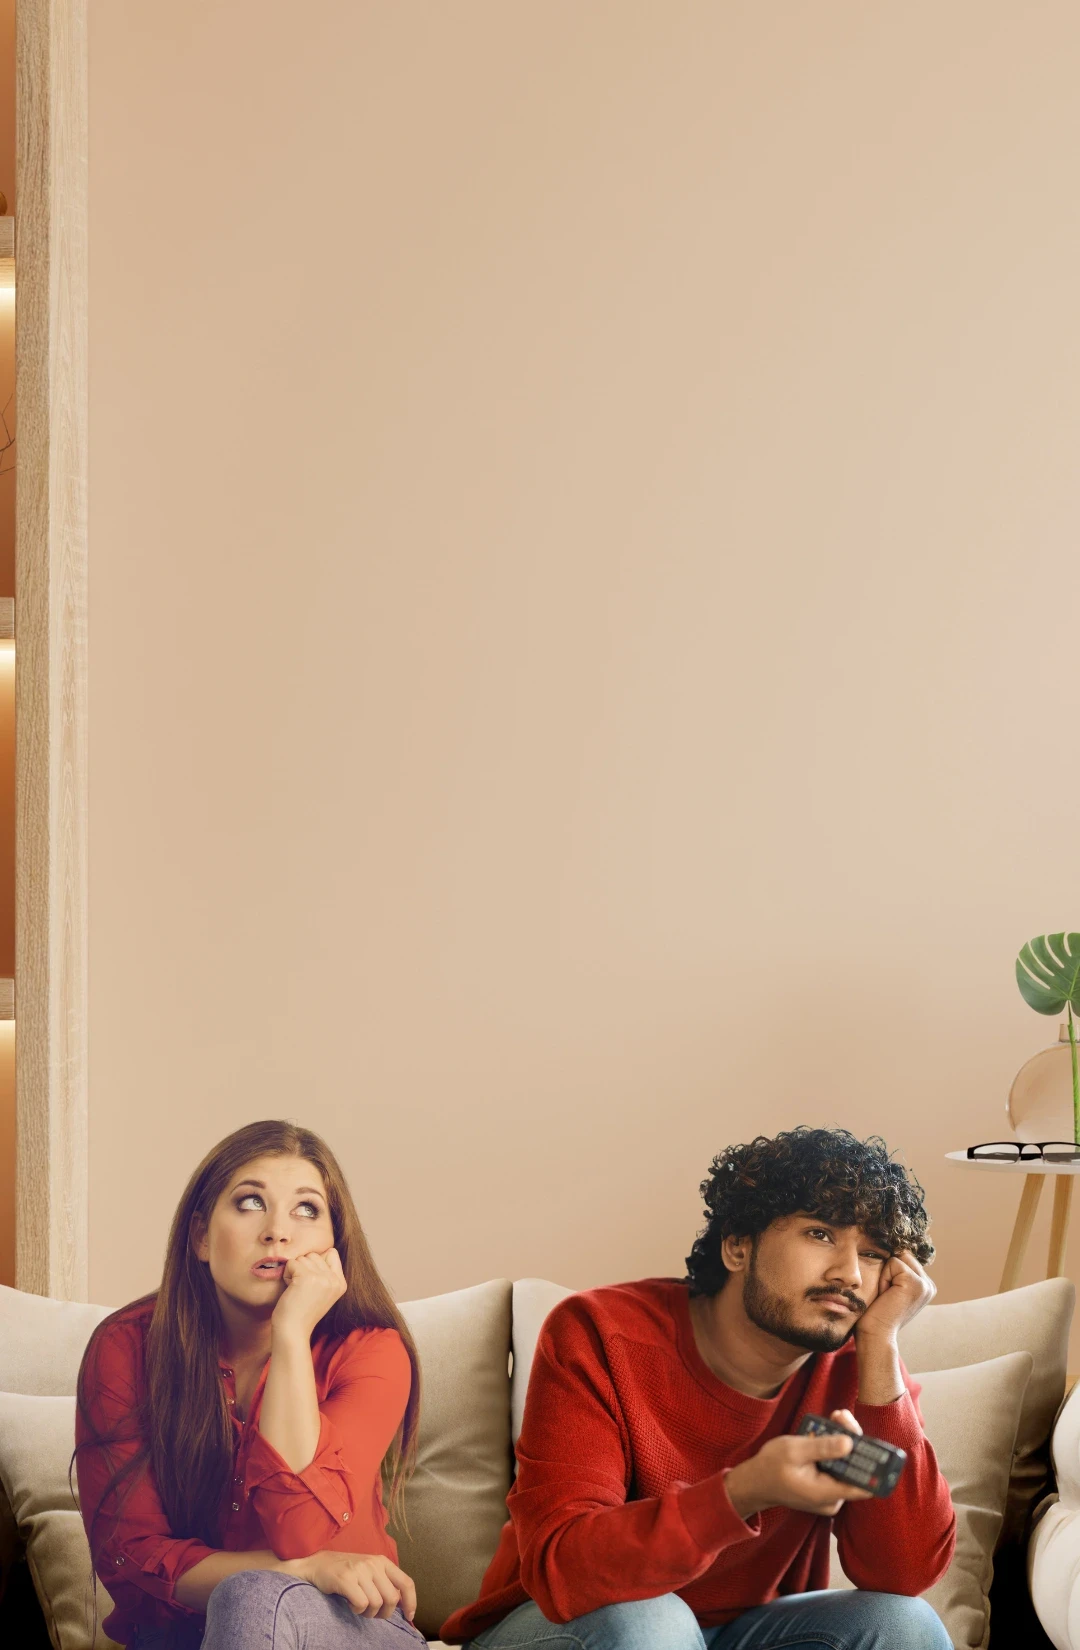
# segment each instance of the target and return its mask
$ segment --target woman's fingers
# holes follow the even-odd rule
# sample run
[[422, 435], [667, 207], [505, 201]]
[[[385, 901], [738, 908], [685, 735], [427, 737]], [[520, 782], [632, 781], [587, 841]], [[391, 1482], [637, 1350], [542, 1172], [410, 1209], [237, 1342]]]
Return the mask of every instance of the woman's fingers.
[[342, 1592], [355, 1614], [368, 1616], [374, 1613], [374, 1609], [378, 1607], [374, 1598], [370, 1595], [367, 1587], [358, 1574], [354, 1573], [346, 1578], [342, 1586]]
[[341, 1595], [355, 1614], [371, 1618], [389, 1619], [400, 1604], [411, 1621], [416, 1609], [415, 1587], [407, 1574], [381, 1555], [321, 1552], [312, 1559], [313, 1572], [308, 1578], [324, 1593]]
[[363, 1590], [368, 1597], [368, 1604], [362, 1613], [371, 1618], [378, 1617], [385, 1619], [392, 1615], [400, 1596], [398, 1589], [383, 1571], [383, 1567], [367, 1563], [361, 1563], [356, 1566], [357, 1572], [362, 1581]]
[[404, 1613], [411, 1622], [414, 1618], [417, 1605], [416, 1590], [412, 1579], [399, 1567], [388, 1561], [386, 1567], [387, 1574], [399, 1591], [401, 1605]]
[[830, 1419], [834, 1422], [861, 1436], [862, 1429], [850, 1410], [842, 1409], [831, 1412]]

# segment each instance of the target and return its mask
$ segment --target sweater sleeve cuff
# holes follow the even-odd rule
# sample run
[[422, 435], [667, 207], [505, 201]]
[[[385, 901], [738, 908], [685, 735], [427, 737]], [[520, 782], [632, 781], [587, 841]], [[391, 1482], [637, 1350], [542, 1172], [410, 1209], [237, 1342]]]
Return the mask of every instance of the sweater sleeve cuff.
[[758, 1536], [761, 1528], [760, 1515], [755, 1513], [745, 1521], [735, 1510], [726, 1491], [727, 1468], [694, 1484], [681, 1487], [676, 1493], [679, 1512], [688, 1531], [703, 1553], [710, 1554]]
[[871, 1405], [855, 1402], [852, 1413], [865, 1434], [903, 1449], [909, 1453], [921, 1446], [925, 1438], [914, 1404], [906, 1390], [903, 1395], [889, 1405]]

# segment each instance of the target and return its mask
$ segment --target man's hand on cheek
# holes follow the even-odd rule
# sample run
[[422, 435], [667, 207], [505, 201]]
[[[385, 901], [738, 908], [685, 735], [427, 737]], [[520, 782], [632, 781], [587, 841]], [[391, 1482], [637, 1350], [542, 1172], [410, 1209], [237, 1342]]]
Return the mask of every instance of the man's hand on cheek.
[[857, 1341], [880, 1338], [894, 1343], [899, 1330], [933, 1299], [937, 1290], [925, 1270], [910, 1251], [889, 1258], [881, 1272], [877, 1296], [857, 1323], [855, 1330]]
[[884, 1406], [897, 1401], [904, 1393], [904, 1382], [897, 1346], [897, 1332], [934, 1296], [935, 1288], [921, 1265], [909, 1251], [889, 1259], [882, 1269], [877, 1296], [857, 1323], [855, 1333], [859, 1372], [859, 1401], [867, 1405]]

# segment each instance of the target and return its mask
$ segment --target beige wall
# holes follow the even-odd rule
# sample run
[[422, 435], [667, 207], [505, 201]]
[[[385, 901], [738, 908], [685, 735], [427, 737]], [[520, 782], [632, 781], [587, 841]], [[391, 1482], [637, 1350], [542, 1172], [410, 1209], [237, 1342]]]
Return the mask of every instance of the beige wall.
[[1080, 787], [1074, 733], [1080, 411], [1079, 13], [1070, 0], [890, 4], [560, 0], [290, 6], [272, 0], [180, 9], [161, 0], [96, 0], [91, 17], [91, 1291], [115, 1303], [155, 1284], [167, 1223], [186, 1174], [213, 1140], [248, 1118], [287, 1113], [323, 1130], [342, 1155], [383, 1270], [402, 1296], [531, 1272], [576, 1285], [680, 1267], [699, 1222], [698, 1179], [724, 1142], [807, 1120], [885, 1133], [928, 1186], [946, 1299], [995, 1288], [1018, 1189], [944, 1163], [945, 1150], [999, 1134], [1012, 1073], [1057, 1030], [1024, 1007], [1012, 979], [1015, 949], [1034, 932], [1079, 921]]
[[[0, 640], [0, 976], [11, 978], [14, 972], [14, 665], [11, 644]], [[15, 1281], [14, 1156], [15, 1150], [14, 1027], [0, 1023], [0, 1284], [12, 1285]], [[15, 214], [15, 154], [14, 95], [15, 73], [15, 0], [0, 0], [0, 191], [6, 196], [8, 213]], [[0, 597], [14, 595], [15, 475], [10, 471], [11, 452], [0, 461], [9, 473], [0, 477]], [[7, 408], [10, 425], [14, 426], [14, 292], [0, 283], [0, 410]]]

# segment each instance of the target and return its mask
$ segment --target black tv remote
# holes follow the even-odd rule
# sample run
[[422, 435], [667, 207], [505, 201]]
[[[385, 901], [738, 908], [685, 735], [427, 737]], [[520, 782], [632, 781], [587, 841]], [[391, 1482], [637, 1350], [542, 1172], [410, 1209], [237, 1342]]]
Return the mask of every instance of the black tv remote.
[[849, 1429], [822, 1416], [809, 1414], [802, 1417], [797, 1430], [798, 1435], [842, 1434], [853, 1439], [853, 1449], [847, 1456], [818, 1462], [818, 1469], [841, 1481], [866, 1490], [876, 1497], [886, 1497], [892, 1493], [903, 1471], [907, 1458], [905, 1450], [881, 1440], [854, 1433]]

